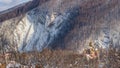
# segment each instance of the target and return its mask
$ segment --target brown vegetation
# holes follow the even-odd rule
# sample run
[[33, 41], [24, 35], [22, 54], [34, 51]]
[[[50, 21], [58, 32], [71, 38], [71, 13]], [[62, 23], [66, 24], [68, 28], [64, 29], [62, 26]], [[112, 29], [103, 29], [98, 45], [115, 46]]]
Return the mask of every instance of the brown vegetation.
[[[21, 64], [21, 65], [25, 65], [29, 66], [33, 64], [37, 67], [35, 68], [43, 68], [47, 67], [48, 68], [53, 68], [51, 67], [56, 68], [56, 67], [61, 68], [87, 68], [85, 67], [94, 68], [119, 68], [120, 66], [120, 52], [115, 50], [113, 47], [111, 50], [111, 47], [108, 51], [101, 49], [99, 50], [99, 54], [101, 54], [96, 57], [98, 58], [93, 58], [88, 60], [85, 56], [85, 53], [81, 54], [79, 54], [79, 53], [67, 50], [52, 50], [46, 49], [41, 52], [37, 52], [23, 53], [16, 53], [11, 55], [13, 55], [15, 56], [11, 58], [15, 58], [14, 61], [15, 61]], [[6, 64], [1, 63], [1, 66], [3, 66]], [[13, 60], [8, 60], [11, 61]]]

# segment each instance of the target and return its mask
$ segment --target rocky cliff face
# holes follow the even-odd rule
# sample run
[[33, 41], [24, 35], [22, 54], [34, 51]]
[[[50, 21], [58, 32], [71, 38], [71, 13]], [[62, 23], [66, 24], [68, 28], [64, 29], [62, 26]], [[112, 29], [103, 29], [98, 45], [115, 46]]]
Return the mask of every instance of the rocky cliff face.
[[[98, 45], [99, 47], [108, 48], [111, 42], [112, 41], [115, 47], [118, 46], [119, 46], [119, 39], [120, 31], [119, 24], [120, 26], [119, 19], [119, 13], [120, 9], [119, 7], [120, 2], [117, 0], [100, 0], [102, 1], [96, 0], [84, 0], [86, 1], [80, 0], [55, 0], [51, 0], [46, 2], [45, 2], [38, 6], [30, 11], [28, 10], [24, 12], [20, 9], [16, 9], [15, 12], [15, 16], [12, 16], [11, 13], [15, 11], [11, 11], [7, 13], [1, 14], [0, 17], [1, 22], [0, 29], [0, 41], [1, 48], [5, 50], [6, 51], [16, 50], [21, 51], [33, 51], [35, 50], [40, 51], [45, 48], [47, 47], [50, 48], [62, 48], [76, 50], [80, 50], [84, 47], [87, 47], [88, 43], [91, 41], [95, 42], [96, 46]], [[17, 11], [22, 11], [19, 15]], [[8, 14], [8, 18], [6, 18], [6, 14]], [[14, 17], [12, 18], [10, 20], [10, 16]], [[32, 1], [36, 3], [38, 2]], [[21, 7], [22, 9], [25, 7]]]

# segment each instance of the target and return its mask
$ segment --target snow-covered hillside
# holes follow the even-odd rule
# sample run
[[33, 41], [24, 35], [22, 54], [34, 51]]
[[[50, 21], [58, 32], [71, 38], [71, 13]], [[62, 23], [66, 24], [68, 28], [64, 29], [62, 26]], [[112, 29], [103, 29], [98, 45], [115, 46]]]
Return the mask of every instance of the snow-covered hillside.
[[[112, 40], [114, 44], [115, 45], [119, 46], [120, 36], [120, 32], [119, 13], [120, 9], [119, 6], [119, 2], [120, 1], [116, 0], [114, 2], [106, 0], [107, 1], [94, 1], [92, 2], [96, 4], [92, 4], [90, 1], [84, 0], [86, 1], [78, 0], [73, 0], [69, 1], [61, 0], [62, 1], [56, 0], [57, 1], [51, 0], [29, 11], [25, 14], [22, 14], [16, 17], [2, 22], [0, 26], [0, 42], [1, 48], [5, 49], [6, 51], [8, 50], [12, 51], [10, 50], [28, 51], [36, 51], [34, 50], [40, 51], [45, 48], [47, 47], [50, 48], [55, 48], [57, 47], [69, 49], [78, 50], [82, 49], [83, 47], [87, 47], [88, 43], [91, 41], [95, 43], [96, 45], [101, 46], [104, 48], [108, 48], [111, 43]], [[57, 2], [57, 6], [56, 4]]]

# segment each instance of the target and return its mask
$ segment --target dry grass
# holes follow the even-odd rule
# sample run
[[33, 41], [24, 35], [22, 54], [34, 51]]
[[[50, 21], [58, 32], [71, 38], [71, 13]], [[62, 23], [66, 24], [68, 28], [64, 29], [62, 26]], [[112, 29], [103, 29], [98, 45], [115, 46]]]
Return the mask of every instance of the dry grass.
[[[98, 57], [98, 58], [87, 60], [87, 59], [84, 54], [79, 54], [75, 52], [66, 50], [52, 50], [46, 49], [41, 52], [37, 52], [23, 53], [12, 53], [12, 57], [11, 57], [8, 59], [6, 59], [10, 61], [13, 60], [23, 65], [28, 65], [35, 64], [36, 66], [36, 68], [57, 68], [55, 67], [60, 68], [119, 68], [120, 66], [120, 53], [119, 49], [117, 52], [114, 48], [110, 48], [108, 52], [102, 49], [99, 50], [99, 54], [100, 54]], [[3, 65], [5, 65], [4, 63]]]

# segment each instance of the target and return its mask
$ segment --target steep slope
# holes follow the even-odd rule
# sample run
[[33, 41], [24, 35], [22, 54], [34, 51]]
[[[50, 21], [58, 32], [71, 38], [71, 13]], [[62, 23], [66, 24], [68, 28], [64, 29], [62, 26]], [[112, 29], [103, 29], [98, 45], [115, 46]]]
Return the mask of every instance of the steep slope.
[[[113, 39], [114, 46], [115, 45], [119, 45], [119, 31], [120, 33], [119, 27], [120, 23], [119, 22], [119, 12], [120, 8], [119, 7], [120, 2], [117, 0], [100, 0], [102, 1], [96, 0], [84, 0], [86, 1], [80, 0], [50, 0], [31, 10], [27, 10], [23, 11], [22, 9], [23, 14], [17, 14], [19, 13], [15, 10], [15, 16], [10, 14], [12, 12], [14, 12], [14, 11], [9, 12], [2, 15], [1, 13], [0, 17], [1, 21], [0, 32], [1, 48], [5, 49], [6, 51], [8, 50], [12, 51], [10, 50], [28, 51], [32, 51], [36, 50], [40, 51], [45, 48], [48, 47], [53, 49], [56, 48], [62, 48], [76, 50], [80, 50], [84, 48], [82, 47], [87, 47], [88, 43], [91, 41], [95, 42], [96, 45], [104, 47], [104, 48], [109, 47], [111, 39]], [[15, 17], [10, 19], [9, 15], [10, 16]], [[4, 17], [8, 14], [8, 18]], [[38, 1], [34, 2], [37, 3], [37, 2]], [[20, 8], [19, 11], [21, 10]], [[6, 20], [9, 19], [11, 20]], [[7, 21], [2, 21], [5, 20]], [[117, 36], [117, 40], [116, 38]]]
[[21, 4], [12, 8], [10, 8], [4, 11], [0, 12], [0, 22], [13, 18], [21, 15], [24, 14], [29, 11], [38, 6], [47, 1], [49, 0], [33, 0], [31, 1], [30, 1], [26, 3]]

